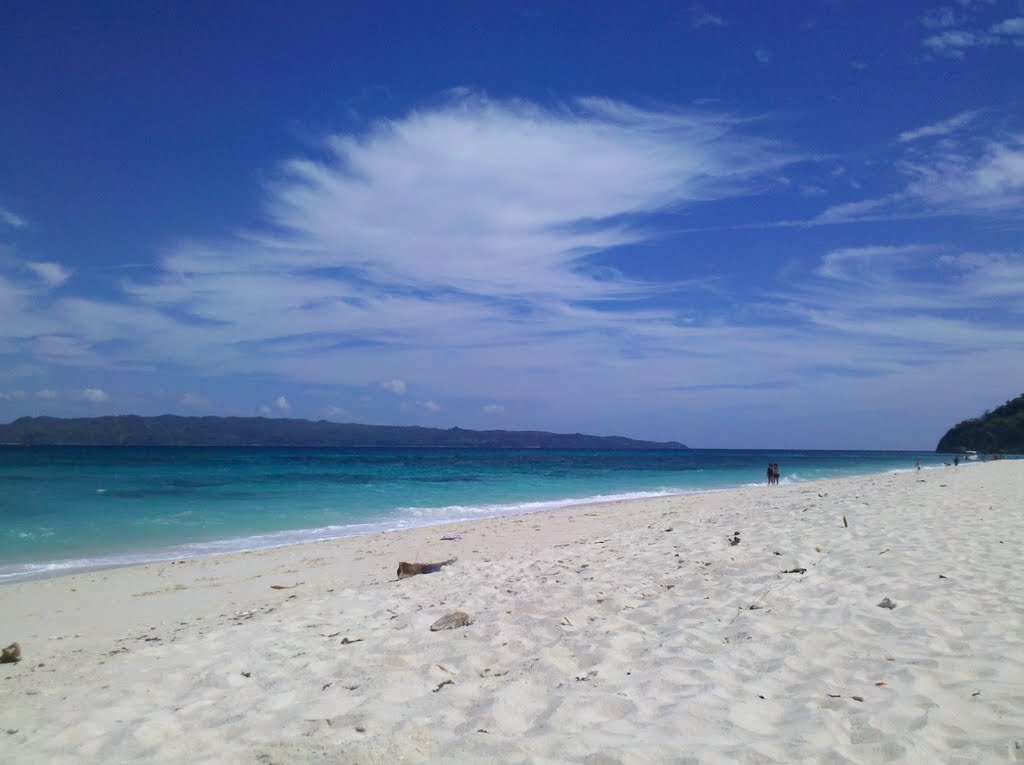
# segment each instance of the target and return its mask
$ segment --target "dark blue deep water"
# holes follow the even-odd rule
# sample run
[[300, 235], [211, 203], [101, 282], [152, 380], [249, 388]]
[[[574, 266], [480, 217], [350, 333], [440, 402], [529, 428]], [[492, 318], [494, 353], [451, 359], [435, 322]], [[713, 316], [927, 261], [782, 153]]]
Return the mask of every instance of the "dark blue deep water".
[[781, 464], [782, 483], [911, 469], [919, 457], [927, 468], [950, 459], [933, 453], [842, 451], [699, 450], [627, 452], [599, 451], [403, 449], [277, 449], [69, 447], [0, 447], [0, 581], [108, 566], [270, 546], [457, 520], [541, 510], [587, 501], [696, 492], [762, 483], [767, 462]]

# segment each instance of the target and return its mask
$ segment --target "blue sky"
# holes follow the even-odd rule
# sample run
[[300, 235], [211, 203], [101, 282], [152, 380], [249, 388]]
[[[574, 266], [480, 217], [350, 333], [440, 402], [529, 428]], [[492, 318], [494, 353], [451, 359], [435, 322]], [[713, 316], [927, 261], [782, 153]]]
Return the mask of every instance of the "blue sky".
[[701, 447], [931, 448], [948, 426], [1022, 393], [1024, 355], [1024, 3], [1013, 0], [926, 2], [792, 2], [779, 3], [575, 2], [186, 3], [8, 3], [0, 27], [0, 422], [24, 415], [233, 414], [474, 428], [530, 428], [678, 440]]

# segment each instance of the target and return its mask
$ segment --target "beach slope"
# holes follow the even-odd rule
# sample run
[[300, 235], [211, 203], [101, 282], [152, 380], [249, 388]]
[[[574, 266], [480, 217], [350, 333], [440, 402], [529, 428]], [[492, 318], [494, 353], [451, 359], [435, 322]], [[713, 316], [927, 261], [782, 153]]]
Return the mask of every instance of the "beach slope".
[[[1024, 762], [1024, 460], [580, 507], [187, 561], [103, 571], [0, 587], [0, 644], [20, 642], [23, 661], [0, 665], [3, 706], [0, 760], [6, 763], [144, 762], [148, 763], [477, 762], [926, 763]], [[396, 580], [398, 561], [436, 562], [457, 560], [434, 573]], [[456, 611], [469, 615], [469, 625], [432, 632], [434, 622]]]

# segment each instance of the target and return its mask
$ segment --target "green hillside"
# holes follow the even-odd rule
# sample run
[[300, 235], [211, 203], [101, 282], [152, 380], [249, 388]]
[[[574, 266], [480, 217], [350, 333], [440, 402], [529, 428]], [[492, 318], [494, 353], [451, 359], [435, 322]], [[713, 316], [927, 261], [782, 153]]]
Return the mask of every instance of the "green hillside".
[[1005, 453], [1024, 454], [1024, 393], [991, 412], [987, 412], [980, 417], [963, 421], [949, 430], [938, 443], [937, 452], [954, 452], [966, 450], [972, 450], [984, 453]]

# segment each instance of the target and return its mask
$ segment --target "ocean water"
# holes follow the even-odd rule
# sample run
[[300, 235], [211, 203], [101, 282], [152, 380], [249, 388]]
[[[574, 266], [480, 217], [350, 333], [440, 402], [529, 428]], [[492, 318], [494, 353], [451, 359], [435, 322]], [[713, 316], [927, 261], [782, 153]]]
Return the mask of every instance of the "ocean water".
[[402, 449], [271, 449], [72, 447], [0, 447], [0, 582], [121, 565], [251, 549], [460, 520], [537, 511], [596, 500], [655, 496], [705, 491], [763, 483], [767, 463], [780, 463], [783, 483], [912, 469], [919, 458], [925, 467], [941, 466], [950, 457], [922, 452], [706, 450], [624, 452], [600, 451]]

